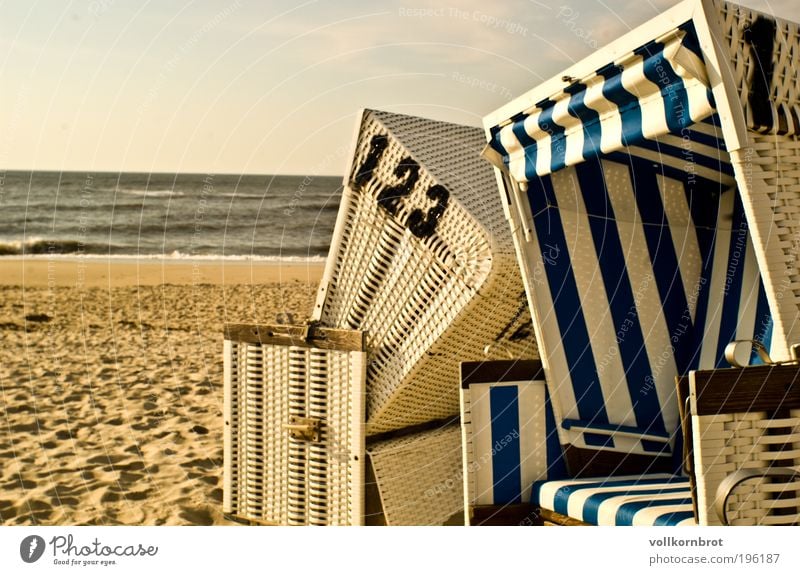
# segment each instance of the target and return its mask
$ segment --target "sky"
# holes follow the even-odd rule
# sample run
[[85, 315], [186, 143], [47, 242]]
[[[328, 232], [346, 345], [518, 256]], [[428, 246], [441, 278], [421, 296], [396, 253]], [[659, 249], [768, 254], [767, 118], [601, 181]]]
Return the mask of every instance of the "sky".
[[[0, 0], [0, 169], [223, 173], [341, 174], [359, 109], [367, 107], [479, 126], [482, 117], [671, 6], [677, 0], [455, 0], [447, 3], [424, 0], [355, 1], [351, 0], [88, 0]], [[800, 20], [798, 0], [740, 0], [741, 4], [796, 21]]]

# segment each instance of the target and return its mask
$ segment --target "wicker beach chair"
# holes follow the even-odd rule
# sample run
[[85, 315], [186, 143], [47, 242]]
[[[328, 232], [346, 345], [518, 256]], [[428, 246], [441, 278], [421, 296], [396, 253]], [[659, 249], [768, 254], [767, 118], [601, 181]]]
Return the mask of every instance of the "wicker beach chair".
[[512, 524], [523, 525], [535, 521], [530, 504], [531, 488], [535, 481], [566, 477], [563, 458], [547, 393], [541, 362], [534, 360], [502, 360], [483, 362], [466, 362], [461, 364], [461, 420], [463, 455], [464, 517], [466, 525]]
[[437, 426], [388, 437], [366, 439], [364, 418], [366, 363], [365, 338], [363, 332], [304, 326], [230, 325], [225, 327], [224, 464], [223, 512], [232, 519], [245, 523], [283, 525], [431, 525], [443, 523], [461, 510], [462, 496], [460, 477], [461, 451], [458, 425]]
[[556, 519], [601, 524], [691, 523], [686, 506], [692, 502], [688, 478], [680, 475], [679, 412], [673, 380], [694, 370], [728, 367], [723, 350], [735, 338], [765, 341], [773, 358], [788, 359], [788, 343], [797, 340], [798, 294], [795, 231], [797, 182], [798, 79], [791, 62], [798, 40], [798, 26], [715, 0], [690, 0], [680, 4], [486, 118], [487, 158], [493, 161], [515, 239], [560, 438], [573, 479], [534, 485], [533, 500]]
[[479, 156], [484, 141], [479, 129], [367, 109], [358, 120], [351, 165], [347, 169], [340, 209], [313, 319], [326, 327], [365, 330], [370, 355], [367, 370], [367, 435], [377, 434], [455, 416], [459, 413], [458, 378], [460, 361], [514, 357], [531, 358], [537, 356], [528, 309], [511, 238], [496, 192], [491, 168]]
[[678, 382], [679, 394], [685, 407], [684, 433], [687, 437], [687, 469], [689, 473], [698, 521], [703, 525], [800, 525], [800, 368], [796, 365], [771, 365], [733, 369], [694, 371]]

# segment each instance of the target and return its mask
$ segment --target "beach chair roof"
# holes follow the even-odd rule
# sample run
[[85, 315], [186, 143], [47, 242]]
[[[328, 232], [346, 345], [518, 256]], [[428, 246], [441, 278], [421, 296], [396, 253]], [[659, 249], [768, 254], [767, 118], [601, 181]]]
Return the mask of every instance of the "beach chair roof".
[[483, 118], [490, 140], [486, 155], [496, 164], [504, 167], [515, 181], [523, 183], [594, 156], [636, 146], [643, 146], [669, 133], [692, 137], [691, 124], [709, 117], [717, 109], [727, 151], [736, 150], [748, 142], [747, 129], [790, 136], [800, 132], [800, 77], [780, 72], [797, 55], [798, 25], [720, 0], [686, 0]]

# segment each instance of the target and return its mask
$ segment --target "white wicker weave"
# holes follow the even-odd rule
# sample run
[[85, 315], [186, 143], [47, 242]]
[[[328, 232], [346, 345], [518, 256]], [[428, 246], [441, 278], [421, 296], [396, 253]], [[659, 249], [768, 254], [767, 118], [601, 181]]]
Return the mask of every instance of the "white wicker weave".
[[368, 109], [360, 119], [333, 241], [313, 317], [325, 326], [366, 331], [370, 357], [367, 374], [367, 430], [370, 435], [458, 414], [458, 362], [482, 359], [501, 357], [535, 357], [536, 351], [522, 282], [515, 260], [511, 236], [496, 195], [492, 171], [478, 156], [483, 145], [482, 130]]
[[[350, 525], [363, 523], [364, 451], [364, 388], [366, 353], [351, 346], [337, 349], [324, 345], [324, 339], [305, 342], [296, 335], [304, 329], [282, 326], [234, 326], [226, 329], [224, 361], [225, 384], [224, 397], [224, 488], [223, 511], [239, 519], [260, 523], [287, 525]], [[311, 441], [293, 437], [287, 426], [293, 423], [292, 417], [321, 421], [320, 436]]]
[[[733, 525], [775, 525], [800, 524], [800, 475], [789, 477], [779, 475], [783, 470], [800, 469], [800, 396], [795, 385], [800, 372], [796, 366], [780, 366], [691, 372], [689, 379], [689, 414], [691, 418], [691, 471], [696, 493], [698, 521], [701, 525], [722, 525], [720, 512], [725, 502], [725, 491], [732, 488], [725, 507], [729, 523]], [[730, 481], [743, 472], [753, 477]], [[720, 485], [725, 484], [720, 494]]]
[[385, 518], [387, 525], [441, 525], [461, 510], [463, 503], [460, 430], [458, 425], [451, 425], [441, 428], [377, 442], [368, 446], [367, 450], [378, 488]]
[[[772, 356], [780, 360], [790, 359], [788, 345], [800, 340], [800, 228], [800, 121], [800, 77], [797, 73], [797, 59], [800, 52], [800, 25], [779, 18], [767, 17], [753, 10], [718, 0], [714, 0], [708, 13], [717, 17], [711, 28], [725, 53], [723, 58], [723, 80], [727, 74], [732, 89], [726, 91], [735, 121], [739, 117], [741, 147], [731, 150], [731, 158], [747, 215], [775, 323]], [[761, 41], [768, 56], [763, 65], [772, 66], [771, 77], [760, 67], [756, 56], [758, 44], [749, 34], [759, 18], [769, 26], [774, 22], [774, 35]], [[755, 84], [769, 78], [765, 114], [770, 118], [766, 123], [756, 112], [751, 101]]]

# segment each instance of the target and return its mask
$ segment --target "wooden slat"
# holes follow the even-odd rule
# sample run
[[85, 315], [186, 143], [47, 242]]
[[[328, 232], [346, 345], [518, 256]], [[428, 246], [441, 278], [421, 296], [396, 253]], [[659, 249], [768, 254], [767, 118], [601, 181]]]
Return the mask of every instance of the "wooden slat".
[[538, 508], [531, 505], [523, 504], [507, 505], [484, 505], [472, 507], [470, 511], [470, 524], [474, 526], [541, 526], [542, 522]]
[[461, 386], [466, 388], [473, 384], [541, 380], [545, 379], [541, 361], [537, 360], [523, 360], [498, 360], [474, 362], [461, 362]]
[[366, 350], [365, 339], [365, 333], [361, 331], [325, 328], [313, 326], [270, 325], [248, 324], [225, 324], [224, 329], [224, 337], [228, 340], [241, 342], [291, 346], [346, 351], [362, 351]]
[[631, 454], [606, 450], [596, 450], [580, 448], [570, 445], [563, 445], [567, 468], [570, 476], [575, 478], [588, 477], [604, 477], [624, 475], [641, 475], [655, 473], [673, 473], [672, 455], [668, 454], [661, 456], [655, 456], [640, 454]]
[[581, 521], [555, 512], [553, 511], [542, 508], [540, 511], [540, 515], [545, 525], [556, 526], [589, 526], [590, 524]]
[[690, 373], [690, 387], [694, 406], [693, 414], [698, 416], [759, 411], [774, 412], [779, 409], [789, 409], [800, 408], [800, 366], [755, 366], [753, 367], [698, 371]]

